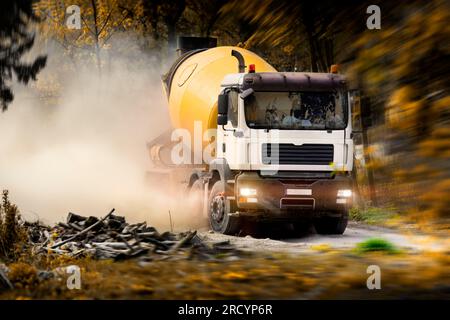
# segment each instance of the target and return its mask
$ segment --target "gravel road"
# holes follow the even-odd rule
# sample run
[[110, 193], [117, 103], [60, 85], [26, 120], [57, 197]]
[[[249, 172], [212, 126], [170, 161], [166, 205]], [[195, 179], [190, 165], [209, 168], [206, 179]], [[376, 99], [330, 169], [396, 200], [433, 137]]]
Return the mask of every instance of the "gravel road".
[[389, 241], [399, 248], [410, 251], [434, 250], [435, 251], [448, 250], [449, 246], [448, 240], [440, 239], [427, 235], [401, 232], [391, 229], [371, 226], [350, 222], [344, 234], [342, 235], [319, 235], [315, 233], [313, 229], [302, 237], [284, 237], [282, 231], [274, 235], [270, 234], [263, 238], [256, 238], [248, 235], [243, 237], [230, 236], [214, 233], [210, 231], [203, 231], [199, 234], [208, 242], [215, 242], [228, 240], [238, 248], [243, 250], [252, 251], [264, 251], [292, 253], [302, 253], [316, 250], [324, 245], [332, 249], [347, 249], [354, 248], [356, 244], [370, 238], [382, 238]]

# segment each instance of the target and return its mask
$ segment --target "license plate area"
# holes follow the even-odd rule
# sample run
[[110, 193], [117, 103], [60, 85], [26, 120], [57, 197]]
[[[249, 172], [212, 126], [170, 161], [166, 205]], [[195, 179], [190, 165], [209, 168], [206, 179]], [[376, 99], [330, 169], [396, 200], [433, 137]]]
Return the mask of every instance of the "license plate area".
[[297, 188], [293, 189], [294, 188], [290, 188], [286, 189], [286, 195], [289, 196], [311, 196], [312, 194], [312, 189]]

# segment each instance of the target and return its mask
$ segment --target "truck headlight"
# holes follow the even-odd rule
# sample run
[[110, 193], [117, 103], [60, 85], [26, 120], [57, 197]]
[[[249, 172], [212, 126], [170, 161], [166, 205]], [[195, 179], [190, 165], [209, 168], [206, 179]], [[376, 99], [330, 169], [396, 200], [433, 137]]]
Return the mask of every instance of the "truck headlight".
[[246, 197], [252, 197], [257, 195], [257, 190], [253, 188], [240, 188], [240, 195]]
[[337, 197], [350, 198], [352, 195], [352, 190], [348, 189], [340, 189], [342, 190], [338, 190], [337, 195]]

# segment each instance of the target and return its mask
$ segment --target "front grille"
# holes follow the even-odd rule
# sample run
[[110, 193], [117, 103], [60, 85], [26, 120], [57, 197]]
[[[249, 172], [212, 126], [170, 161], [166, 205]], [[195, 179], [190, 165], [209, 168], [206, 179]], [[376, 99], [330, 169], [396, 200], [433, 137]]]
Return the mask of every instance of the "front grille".
[[[331, 144], [305, 144], [301, 145], [287, 144], [266, 144], [262, 144], [262, 163], [265, 164], [294, 165], [328, 165], [333, 162], [334, 146]], [[278, 146], [278, 151], [277, 153], [276, 146]]]

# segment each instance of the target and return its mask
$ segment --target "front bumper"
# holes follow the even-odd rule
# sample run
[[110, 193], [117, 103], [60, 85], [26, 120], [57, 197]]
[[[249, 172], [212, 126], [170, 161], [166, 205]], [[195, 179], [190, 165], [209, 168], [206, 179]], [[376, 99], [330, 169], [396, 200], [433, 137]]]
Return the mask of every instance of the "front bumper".
[[[238, 175], [235, 182], [234, 191], [237, 209], [241, 213], [252, 213], [261, 212], [273, 214], [294, 213], [296, 214], [313, 215], [324, 213], [330, 214], [335, 213], [341, 214], [349, 209], [352, 203], [352, 197], [338, 197], [338, 190], [351, 189], [352, 184], [350, 176], [344, 175], [337, 175], [333, 177], [327, 178], [304, 179], [290, 178], [283, 179], [279, 178], [263, 177], [256, 172], [246, 172]], [[256, 194], [251, 202], [239, 195], [240, 188], [247, 188], [256, 189]]]

